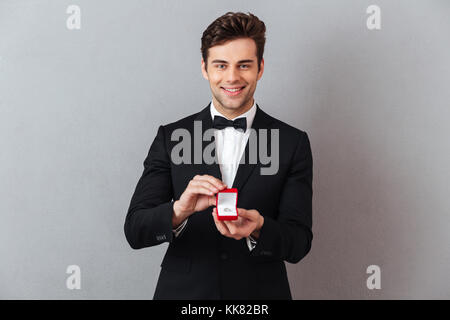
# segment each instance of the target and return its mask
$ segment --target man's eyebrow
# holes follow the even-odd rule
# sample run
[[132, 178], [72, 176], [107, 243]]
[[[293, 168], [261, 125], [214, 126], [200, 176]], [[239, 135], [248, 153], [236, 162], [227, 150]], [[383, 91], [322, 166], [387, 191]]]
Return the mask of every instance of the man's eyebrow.
[[[242, 60], [238, 61], [238, 64], [245, 63], [252, 63], [255, 61], [252, 59], [244, 59], [246, 60]], [[224, 60], [220, 60], [216, 59], [211, 62], [212, 63], [219, 63], [228, 64], [228, 62]]]

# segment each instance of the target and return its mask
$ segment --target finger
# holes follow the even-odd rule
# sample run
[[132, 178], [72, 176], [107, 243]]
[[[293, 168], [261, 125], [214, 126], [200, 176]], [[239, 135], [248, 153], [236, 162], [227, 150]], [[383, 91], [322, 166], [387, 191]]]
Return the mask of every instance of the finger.
[[192, 186], [188, 188], [187, 191], [192, 194], [201, 194], [211, 196], [215, 195], [214, 194], [212, 191], [204, 187], [200, 186]]
[[210, 175], [198, 175], [194, 177], [194, 180], [207, 181], [214, 185], [215, 186], [220, 190], [221, 190], [227, 187], [222, 181]]
[[224, 189], [227, 187], [225, 183], [224, 183], [220, 180], [212, 176], [206, 175], [199, 177], [199, 180], [206, 181], [207, 181], [212, 184], [217, 188], [220, 190]]
[[233, 222], [229, 221], [223, 221], [223, 222], [225, 226], [228, 230], [231, 235], [234, 235], [236, 233], [236, 229], [237, 229]]
[[195, 190], [199, 188], [203, 188], [209, 190], [211, 193], [212, 194], [208, 193], [208, 195], [213, 195], [215, 194], [217, 189], [210, 187], [210, 185], [204, 184], [198, 181], [195, 181], [191, 180], [188, 185], [187, 191], [196, 192], [192, 190]]
[[242, 239], [243, 236], [241, 231], [239, 227], [240, 225], [241, 224], [237, 221], [223, 221], [226, 227], [228, 228], [230, 236], [236, 240], [238, 240]]
[[218, 220], [216, 213], [216, 209], [214, 208], [212, 212], [213, 218], [217, 228], [222, 235], [226, 236], [230, 236], [228, 228], [224, 225], [222, 221]]
[[224, 223], [224, 221], [221, 221], [219, 219], [217, 224], [219, 229], [220, 228], [222, 230], [221, 232], [224, 236], [228, 236], [228, 237], [232, 236], [232, 235], [230, 231]]
[[207, 181], [199, 180], [193, 180], [189, 183], [193, 186], [201, 186], [208, 189], [214, 193], [220, 192], [219, 191], [219, 189], [214, 186], [214, 185]]
[[224, 221], [219, 220], [217, 216], [217, 208], [213, 208], [213, 213], [214, 219], [216, 223], [217, 226], [222, 230], [224, 235], [230, 235], [230, 231], [228, 227], [225, 225]]
[[208, 198], [208, 205], [211, 206], [215, 206], [216, 204], [216, 196], [214, 195], [210, 196]]
[[238, 208], [238, 216], [244, 218], [254, 221], [255, 220], [257, 220], [259, 214], [256, 214], [256, 212], [252, 210], [248, 210], [240, 208]]

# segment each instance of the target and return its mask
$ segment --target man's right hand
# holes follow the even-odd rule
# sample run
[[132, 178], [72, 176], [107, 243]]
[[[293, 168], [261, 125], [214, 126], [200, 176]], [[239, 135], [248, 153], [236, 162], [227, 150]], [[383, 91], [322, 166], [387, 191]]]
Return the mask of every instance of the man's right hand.
[[173, 228], [175, 228], [181, 224], [184, 220], [195, 212], [204, 210], [211, 206], [215, 205], [215, 194], [221, 190], [222, 190], [228, 187], [220, 180], [210, 175], [196, 175], [189, 183], [179, 200], [175, 201], [173, 207], [173, 211], [174, 211], [172, 219]]

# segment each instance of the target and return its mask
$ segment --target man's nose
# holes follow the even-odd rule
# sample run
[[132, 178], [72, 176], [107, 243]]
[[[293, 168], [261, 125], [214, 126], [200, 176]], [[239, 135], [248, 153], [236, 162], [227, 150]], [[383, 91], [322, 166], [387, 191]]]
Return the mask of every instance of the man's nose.
[[226, 80], [231, 83], [236, 81], [239, 80], [240, 74], [239, 76], [239, 71], [232, 67], [233, 68], [228, 68], [226, 75]]

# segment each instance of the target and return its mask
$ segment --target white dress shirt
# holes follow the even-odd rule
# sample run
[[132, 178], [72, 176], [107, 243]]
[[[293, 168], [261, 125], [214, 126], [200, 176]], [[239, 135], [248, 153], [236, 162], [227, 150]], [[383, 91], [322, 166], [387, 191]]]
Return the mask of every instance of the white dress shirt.
[[[245, 117], [247, 121], [247, 130], [244, 132], [238, 130], [232, 127], [228, 127], [220, 130], [215, 129], [214, 133], [216, 146], [216, 151], [218, 162], [222, 176], [222, 181], [226, 184], [228, 188], [232, 187], [239, 165], [240, 160], [244, 152], [250, 134], [250, 130], [256, 113], [256, 104], [254, 102], [252, 107], [246, 112], [230, 120]], [[217, 115], [227, 118], [217, 110], [212, 101], [211, 100], [210, 110], [212, 119]], [[256, 245], [256, 242], [251, 236], [246, 238], [247, 243], [249, 250], [253, 250]], [[175, 229], [173, 231], [176, 237], [181, 233], [185, 226], [188, 219], [185, 219], [183, 223]]]

